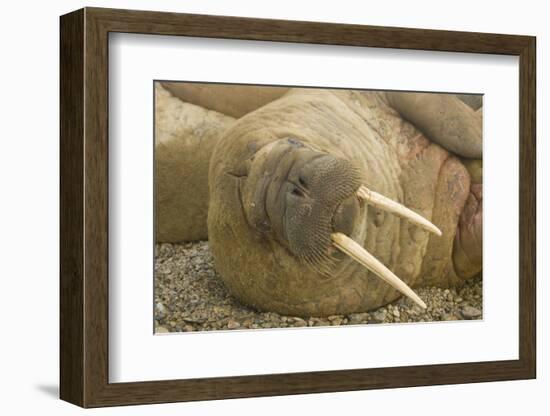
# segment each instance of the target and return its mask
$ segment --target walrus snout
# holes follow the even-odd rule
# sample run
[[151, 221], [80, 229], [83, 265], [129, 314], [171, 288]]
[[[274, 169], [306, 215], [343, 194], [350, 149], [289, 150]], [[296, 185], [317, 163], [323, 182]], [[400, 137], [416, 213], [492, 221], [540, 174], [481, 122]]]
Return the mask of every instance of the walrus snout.
[[291, 252], [323, 276], [333, 276], [334, 260], [340, 256], [334, 256], [334, 252], [331, 239], [331, 234], [336, 231], [351, 234], [360, 213], [360, 205], [356, 193], [362, 182], [360, 172], [348, 160], [331, 155], [312, 151], [309, 162], [290, 171], [288, 177], [290, 182], [297, 185], [296, 189], [287, 194], [285, 203], [284, 222], [284, 230], [286, 241]]
[[305, 205], [320, 204], [319, 209], [311, 209], [317, 212], [322, 208], [330, 218], [330, 232], [343, 232], [348, 235], [352, 234], [361, 210], [360, 200], [357, 196], [357, 192], [362, 181], [357, 169], [347, 160], [330, 155], [321, 153], [313, 156], [309, 162], [295, 171], [289, 172], [289, 180], [293, 183], [298, 183], [292, 190], [287, 206], [298, 210], [300, 202]]
[[359, 170], [348, 160], [314, 149], [294, 138], [279, 139], [267, 145], [256, 153], [248, 168], [248, 177], [243, 193], [243, 205], [249, 224], [267, 238], [273, 239], [285, 247], [289, 252], [322, 275], [329, 276], [333, 271], [333, 264], [338, 255], [334, 256], [332, 247], [331, 234], [337, 231], [350, 235], [361, 208], [356, 193], [363, 182]]

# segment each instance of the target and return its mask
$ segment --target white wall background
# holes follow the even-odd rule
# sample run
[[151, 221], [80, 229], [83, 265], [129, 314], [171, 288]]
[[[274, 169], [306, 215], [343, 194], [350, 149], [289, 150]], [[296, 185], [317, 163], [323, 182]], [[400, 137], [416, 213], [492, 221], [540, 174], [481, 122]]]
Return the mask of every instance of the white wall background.
[[536, 35], [538, 43], [538, 214], [538, 352], [538, 380], [330, 394], [326, 394], [118, 408], [87, 411], [87, 414], [191, 414], [195, 415], [224, 414], [310, 414], [323, 415], [346, 413], [449, 415], [482, 414], [543, 414], [550, 409], [550, 361], [544, 356], [550, 330], [546, 325], [547, 311], [542, 302], [550, 300], [550, 285], [544, 282], [544, 241], [550, 237], [550, 229], [542, 214], [549, 205], [549, 192], [542, 190], [549, 171], [541, 166], [550, 162], [550, 147], [544, 140], [543, 120], [545, 113], [544, 103], [550, 101], [550, 87], [544, 64], [550, 53], [550, 30], [545, 2], [529, 1], [463, 1], [453, 3], [433, 1], [392, 1], [369, 4], [350, 0], [303, 2], [281, 0], [268, 2], [237, 0], [223, 3], [215, 0], [172, 1], [166, 0], [83, 1], [55, 0], [47, 2], [5, 2], [0, 15], [1, 45], [0, 158], [2, 201], [0, 205], [1, 264], [0, 269], [0, 317], [2, 324], [0, 348], [0, 409], [2, 414], [24, 414], [32, 412], [61, 415], [78, 414], [84, 411], [57, 399], [58, 383], [58, 124], [59, 53], [58, 16], [83, 6], [96, 6], [303, 20]]

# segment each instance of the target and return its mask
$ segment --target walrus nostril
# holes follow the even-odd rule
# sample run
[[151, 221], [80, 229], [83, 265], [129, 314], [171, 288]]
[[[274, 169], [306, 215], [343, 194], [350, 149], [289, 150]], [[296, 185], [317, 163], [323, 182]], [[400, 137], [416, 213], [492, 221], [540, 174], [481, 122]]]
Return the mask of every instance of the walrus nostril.
[[358, 198], [352, 195], [339, 204], [334, 213], [332, 220], [332, 226], [333, 232], [340, 232], [349, 235], [353, 233], [355, 223], [360, 213], [360, 206]]

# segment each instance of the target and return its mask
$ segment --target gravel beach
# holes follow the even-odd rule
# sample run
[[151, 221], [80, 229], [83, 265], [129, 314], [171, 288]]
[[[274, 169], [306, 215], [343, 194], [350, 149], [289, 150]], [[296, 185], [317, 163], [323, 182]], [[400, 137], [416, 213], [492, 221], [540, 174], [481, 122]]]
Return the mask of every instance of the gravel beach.
[[241, 304], [229, 294], [215, 271], [212, 257], [207, 241], [202, 242], [175, 244], [156, 244], [155, 251], [155, 328], [156, 333], [269, 328], [344, 325], [444, 321], [482, 319], [482, 278], [478, 277], [467, 282], [463, 287], [447, 289], [431, 287], [414, 289], [427, 305], [427, 310], [423, 311], [407, 299], [402, 298], [390, 304], [370, 312], [345, 315], [336, 315], [325, 318], [310, 317], [304, 318], [280, 315], [276, 313], [256, 311]]

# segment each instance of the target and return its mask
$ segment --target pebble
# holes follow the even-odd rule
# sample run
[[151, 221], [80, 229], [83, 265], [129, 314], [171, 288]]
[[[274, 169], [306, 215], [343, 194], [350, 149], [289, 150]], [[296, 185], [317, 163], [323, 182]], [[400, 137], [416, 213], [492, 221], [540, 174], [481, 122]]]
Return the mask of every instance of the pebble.
[[383, 323], [386, 319], [387, 315], [387, 311], [384, 309], [380, 309], [370, 313], [371, 321], [370, 319], [369, 323], [375, 323], [373, 324]]
[[175, 244], [164, 243], [155, 245], [155, 314], [156, 332], [193, 331], [205, 331], [225, 329], [252, 328], [269, 328], [344, 325], [371, 324], [402, 322], [422, 322], [476, 319], [482, 318], [482, 277], [469, 280], [462, 287], [443, 289], [432, 287], [414, 289], [429, 307], [425, 311], [403, 296], [390, 304], [375, 310], [345, 315], [334, 315], [327, 318], [283, 316], [276, 313], [259, 312], [241, 304], [229, 294], [215, 270], [211, 253], [207, 242], [202, 241], [193, 243]]
[[329, 326], [330, 324], [331, 323], [327, 320], [321, 318], [313, 317], [308, 320], [308, 325], [311, 326], [317, 326], [315, 327], [324, 326]]
[[465, 319], [469, 320], [474, 319], [481, 317], [482, 313], [480, 310], [474, 307], [470, 306], [464, 306], [461, 311], [461, 313], [464, 318]]
[[369, 319], [369, 313], [365, 312], [363, 313], [356, 313], [348, 315], [349, 323], [350, 324], [356, 324], [367, 323]]
[[329, 318], [331, 325], [336, 326], [341, 325], [343, 321], [343, 317], [339, 316], [332, 319]]
[[161, 302], [157, 302], [155, 306], [156, 306], [156, 315], [158, 319], [160, 319], [164, 318], [166, 314], [166, 310], [164, 306]]
[[303, 319], [298, 317], [293, 317], [295, 318], [291, 318], [291, 319], [294, 324], [293, 326], [299, 327], [303, 327], [307, 326], [307, 322]]
[[459, 319], [455, 314], [447, 313], [446, 313], [442, 315], [441, 320], [444, 321], [451, 321]]
[[166, 257], [171, 257], [173, 254], [172, 244], [164, 243], [160, 245], [159, 256]]
[[240, 323], [234, 320], [230, 319], [227, 324], [228, 329], [236, 329], [241, 327]]
[[165, 327], [161, 326], [157, 326], [155, 330], [155, 333], [169, 333], [170, 331]]

